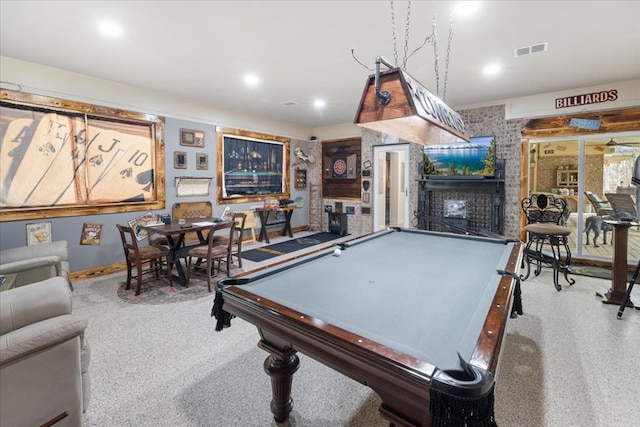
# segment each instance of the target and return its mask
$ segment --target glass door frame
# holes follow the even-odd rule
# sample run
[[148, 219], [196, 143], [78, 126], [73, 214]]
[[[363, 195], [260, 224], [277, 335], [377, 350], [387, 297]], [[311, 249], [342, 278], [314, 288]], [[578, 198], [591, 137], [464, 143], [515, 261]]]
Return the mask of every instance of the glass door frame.
[[[537, 138], [528, 139], [530, 152], [533, 144], [568, 141], [573, 142], [578, 141], [578, 185], [577, 190], [578, 194], [577, 209], [577, 223], [576, 240], [577, 248], [571, 248], [573, 256], [583, 257], [584, 231], [584, 209], [585, 203], [589, 203], [584, 195], [585, 179], [585, 162], [587, 141], [621, 138], [626, 137], [632, 137], [640, 139], [640, 132], [636, 131], [631, 131], [627, 132], [613, 132], [583, 135], [555, 137]], [[527, 195], [531, 193], [531, 180], [530, 171], [527, 173], [529, 184], [527, 190]], [[640, 145], [637, 146], [640, 150]]]

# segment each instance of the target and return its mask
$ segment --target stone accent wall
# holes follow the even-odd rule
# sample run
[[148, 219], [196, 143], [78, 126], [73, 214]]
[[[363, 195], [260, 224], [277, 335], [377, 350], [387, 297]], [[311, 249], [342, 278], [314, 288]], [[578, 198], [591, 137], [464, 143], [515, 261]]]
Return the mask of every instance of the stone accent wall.
[[[471, 136], [496, 136], [496, 157], [505, 159], [505, 178], [504, 235], [510, 238], [519, 238], [520, 192], [520, 164], [521, 120], [505, 120], [505, 105], [492, 106], [459, 111]], [[324, 212], [324, 205], [335, 205], [335, 201], [343, 203], [343, 207], [355, 206], [355, 215], [348, 215], [348, 229], [351, 234], [367, 233], [373, 231], [373, 207], [371, 203], [363, 205], [361, 200], [339, 200], [322, 198], [322, 175], [321, 166], [322, 150], [321, 141], [310, 141], [309, 152], [317, 159], [315, 165], [309, 165], [307, 178], [310, 191], [309, 225], [311, 230], [327, 230], [327, 216]], [[410, 216], [414, 227], [413, 215], [417, 209], [418, 199], [418, 182], [419, 177], [418, 164], [422, 159], [421, 145], [410, 143], [410, 158], [408, 164], [410, 171], [409, 195], [410, 199]], [[362, 139], [361, 164], [368, 159], [373, 164], [373, 146], [383, 145], [381, 133], [362, 128]], [[371, 214], [362, 214], [362, 206], [371, 207]], [[373, 182], [369, 191], [372, 193], [374, 174], [372, 167], [372, 175], [368, 178]], [[370, 200], [373, 201], [373, 193]]]
[[307, 181], [309, 188], [309, 227], [311, 231], [323, 231], [323, 217], [322, 194], [322, 146], [321, 141], [310, 141], [308, 146], [309, 154], [314, 156], [315, 163], [307, 165]]
[[[537, 163], [537, 174], [536, 191], [541, 192], [550, 192], [554, 188], [562, 188], [557, 183], [557, 171], [560, 166], [571, 165], [577, 169], [577, 156], [556, 156], [554, 157], [547, 157]], [[603, 186], [604, 156], [600, 155], [588, 155], [585, 160], [585, 178], [584, 182], [586, 190], [591, 191], [601, 196], [603, 192]]]
[[510, 238], [519, 239], [520, 193], [520, 170], [521, 134], [521, 120], [505, 120], [505, 105], [494, 106], [458, 111], [464, 121], [470, 136], [495, 136], [496, 142], [496, 157], [505, 159], [505, 195], [504, 218], [504, 235]]

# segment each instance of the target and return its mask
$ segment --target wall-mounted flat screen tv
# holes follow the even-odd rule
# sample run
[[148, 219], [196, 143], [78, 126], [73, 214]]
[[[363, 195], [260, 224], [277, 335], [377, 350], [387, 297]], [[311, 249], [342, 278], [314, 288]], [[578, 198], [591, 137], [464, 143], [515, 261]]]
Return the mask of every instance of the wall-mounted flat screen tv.
[[491, 136], [484, 136], [480, 137], [471, 137], [469, 143], [428, 145], [424, 147], [424, 156], [423, 173], [428, 178], [436, 178], [448, 179], [452, 178], [475, 179], [493, 178], [495, 174], [494, 168], [495, 162], [495, 138]]

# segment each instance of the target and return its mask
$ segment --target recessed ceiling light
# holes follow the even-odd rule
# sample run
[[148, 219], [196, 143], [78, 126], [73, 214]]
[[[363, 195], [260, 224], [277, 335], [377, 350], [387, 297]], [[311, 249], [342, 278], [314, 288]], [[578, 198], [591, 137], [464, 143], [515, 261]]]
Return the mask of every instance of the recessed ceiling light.
[[313, 104], [315, 108], [322, 108], [326, 106], [326, 102], [324, 100], [318, 99], [319, 100], [315, 100]]
[[495, 64], [490, 64], [484, 67], [483, 72], [486, 75], [494, 75], [500, 72], [501, 68], [502, 67], [498, 64], [493, 63]]
[[260, 80], [258, 76], [253, 74], [246, 74], [244, 78], [244, 82], [249, 86], [256, 86], [259, 84]]
[[480, 5], [480, 1], [459, 1], [456, 5], [453, 10], [454, 14], [458, 17], [465, 17], [473, 15], [479, 9]]
[[98, 24], [98, 28], [101, 33], [106, 36], [114, 38], [119, 37], [123, 34], [122, 28], [117, 24], [113, 22], [107, 21], [103, 21]]

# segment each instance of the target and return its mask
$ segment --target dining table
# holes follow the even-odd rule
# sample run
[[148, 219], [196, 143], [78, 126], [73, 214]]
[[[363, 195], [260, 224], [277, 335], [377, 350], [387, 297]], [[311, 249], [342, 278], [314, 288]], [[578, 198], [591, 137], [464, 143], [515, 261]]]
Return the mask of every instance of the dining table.
[[[187, 282], [187, 276], [184, 265], [180, 262], [180, 258], [186, 258], [190, 249], [196, 246], [207, 244], [207, 240], [208, 234], [213, 232], [223, 224], [227, 222], [219, 218], [194, 218], [177, 221], [175, 220], [168, 224], [152, 224], [139, 226], [150, 234], [155, 233], [163, 236], [166, 238], [169, 249], [167, 260], [175, 266], [179, 281], [182, 286], [186, 286]], [[198, 241], [187, 243], [185, 241], [185, 235], [192, 232], [197, 235]]]

